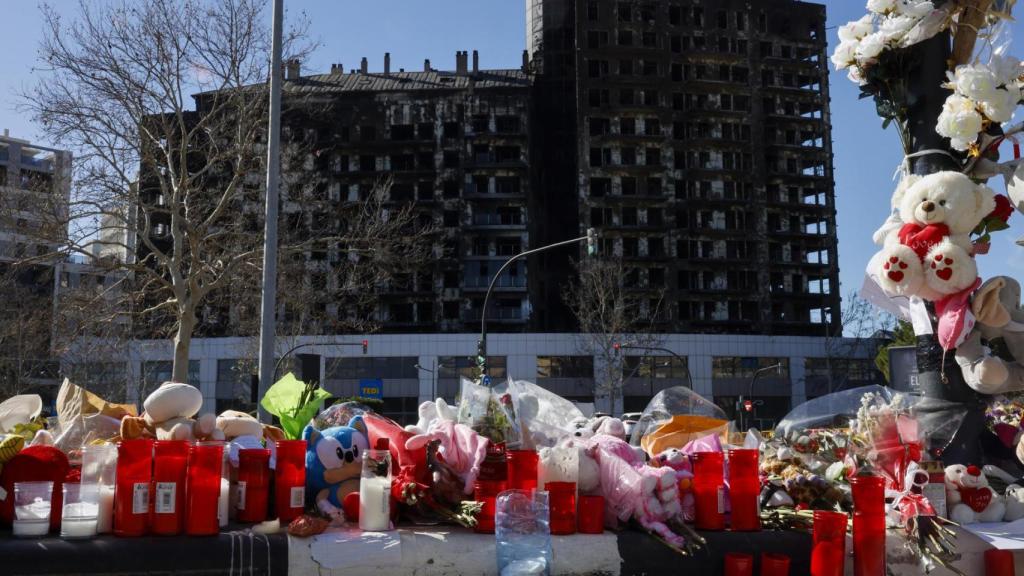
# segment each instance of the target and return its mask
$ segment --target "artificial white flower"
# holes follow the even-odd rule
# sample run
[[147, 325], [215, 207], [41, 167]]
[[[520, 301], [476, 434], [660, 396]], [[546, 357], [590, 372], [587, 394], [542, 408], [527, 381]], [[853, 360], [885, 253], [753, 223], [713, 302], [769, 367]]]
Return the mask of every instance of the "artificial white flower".
[[926, 16], [934, 10], [934, 4], [929, 0], [898, 0], [895, 4], [895, 13], [910, 16], [920, 19]]
[[973, 101], [957, 94], [947, 97], [937, 121], [936, 132], [945, 137], [950, 138], [952, 148], [961, 151], [966, 151], [971, 144], [975, 142], [982, 127], [982, 117]]
[[879, 33], [883, 35], [888, 45], [893, 46], [898, 46], [908, 31], [918, 23], [921, 19], [908, 15], [903, 15], [899, 16], [884, 18], [879, 27]]
[[886, 14], [895, 10], [897, 2], [897, 0], [867, 0], [866, 8], [870, 11], [879, 14]]
[[845, 42], [855, 40], [859, 40], [871, 33], [874, 29], [874, 17], [870, 14], [866, 14], [861, 19], [854, 21], [850, 21], [845, 25], [838, 27], [838, 36], [841, 42]]
[[977, 102], [982, 102], [995, 100], [999, 97], [996, 92], [1000, 83], [993, 71], [984, 65], [962, 65], [957, 67], [954, 73], [955, 90], [959, 94]]
[[886, 47], [887, 37], [880, 32], [875, 32], [863, 38], [857, 46], [855, 53], [858, 64], [862, 66], [876, 62], [878, 57]]
[[1021, 66], [1021, 61], [1015, 57], [994, 55], [988, 64], [989, 69], [993, 72], [997, 79], [998, 83], [1002, 85], [1017, 84], [1021, 75], [1024, 71]]
[[1009, 88], [996, 90], [993, 98], [979, 102], [981, 109], [987, 118], [996, 123], [1003, 123], [1010, 120], [1020, 98], [1020, 90], [1015, 87], [1007, 87]]
[[859, 84], [857, 85], [863, 86], [867, 84], [867, 80], [864, 76], [863, 72], [859, 67], [854, 65], [849, 67], [848, 74], [848, 79], [853, 82]]
[[858, 40], [848, 40], [840, 43], [836, 48], [831, 58], [836, 70], [840, 70], [848, 67], [852, 65], [856, 62], [856, 51], [859, 44]]

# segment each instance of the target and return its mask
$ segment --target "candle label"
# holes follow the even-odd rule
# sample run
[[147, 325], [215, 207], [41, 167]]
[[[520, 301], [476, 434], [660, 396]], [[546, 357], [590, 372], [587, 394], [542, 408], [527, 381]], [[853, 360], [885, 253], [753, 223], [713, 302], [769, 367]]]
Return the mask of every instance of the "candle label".
[[149, 506], [149, 483], [134, 483], [133, 488], [133, 497], [132, 514], [144, 514], [148, 512]]
[[246, 481], [237, 481], [237, 507], [240, 511], [245, 509], [246, 492]]
[[725, 490], [724, 486], [718, 486], [717, 491], [717, 510], [718, 514], [724, 514], [725, 510]]
[[172, 482], [156, 482], [156, 491], [155, 512], [160, 514], [167, 513], [174, 513], [175, 509], [176, 483]]
[[296, 486], [290, 488], [290, 508], [300, 508], [304, 507], [304, 498], [305, 488], [302, 486]]

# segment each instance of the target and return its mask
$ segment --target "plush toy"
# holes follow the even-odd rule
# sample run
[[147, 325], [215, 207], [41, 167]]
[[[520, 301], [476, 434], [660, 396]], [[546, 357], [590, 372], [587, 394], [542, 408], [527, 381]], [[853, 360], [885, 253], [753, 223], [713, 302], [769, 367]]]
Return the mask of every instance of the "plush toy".
[[977, 267], [974, 261], [970, 233], [995, 207], [994, 193], [987, 186], [976, 184], [961, 172], [945, 171], [931, 174], [917, 179], [904, 190], [899, 200], [899, 220], [903, 224], [897, 229], [888, 222], [884, 229], [883, 249], [871, 260], [868, 272], [887, 294], [894, 295], [917, 296], [934, 301], [970, 288], [977, 278]]
[[[405, 449], [412, 451], [424, 449], [432, 441], [439, 441], [439, 451], [445, 463], [463, 482], [464, 494], [472, 494], [478, 476], [486, 456], [489, 440], [479, 434], [467, 425], [457, 423], [444, 417], [440, 417], [433, 420], [426, 431], [410, 438], [405, 443]], [[443, 405], [445, 401], [438, 399], [439, 404]]]
[[1004, 520], [1010, 522], [1024, 518], [1024, 487], [1017, 484], [1009, 484], [1005, 491], [1005, 502], [1006, 510]]
[[53, 481], [53, 490], [51, 504], [51, 529], [59, 530], [61, 521], [62, 499], [62, 486], [70, 468], [67, 456], [57, 448], [50, 446], [29, 446], [19, 452], [6, 462], [0, 475], [0, 520], [5, 525], [10, 526], [14, 518], [14, 484], [19, 482], [38, 481]]
[[966, 466], [958, 464], [946, 467], [945, 472], [946, 499], [950, 519], [960, 524], [968, 524], [978, 522], [993, 522], [1003, 520], [1006, 510], [1006, 506], [1001, 497], [989, 487], [988, 480], [977, 466]]
[[[594, 493], [600, 485], [600, 471], [596, 459], [587, 451], [585, 443], [578, 442], [581, 438], [573, 436], [564, 438], [557, 446], [558, 448], [571, 449], [575, 448], [578, 452], [577, 465], [577, 489], [582, 494]], [[547, 467], [554, 465], [555, 452], [548, 448], [543, 448], [539, 451], [538, 460], [539, 465]]]
[[336, 426], [320, 431], [308, 424], [304, 430], [303, 438], [307, 443], [306, 459], [307, 489], [307, 497], [315, 501], [319, 510], [335, 520], [344, 520], [342, 508], [346, 495], [353, 493], [358, 493], [362, 468], [362, 455], [368, 448], [368, 438], [366, 426], [361, 416], [356, 416], [350, 420], [348, 426]]
[[693, 521], [695, 517], [695, 499], [692, 489], [693, 474], [691, 461], [688, 455], [676, 448], [670, 448], [659, 454], [654, 460], [654, 465], [668, 467], [675, 470], [680, 502], [685, 521]]
[[216, 417], [212, 414], [205, 414], [194, 420], [203, 403], [202, 393], [195, 387], [185, 383], [165, 382], [150, 394], [143, 403], [144, 413], [141, 417], [126, 416], [121, 422], [120, 437], [127, 439], [152, 437], [158, 440], [224, 440], [223, 432], [216, 427]]
[[[1015, 359], [1024, 358], [1024, 312], [1019, 308], [1020, 286], [1014, 279], [1006, 277], [995, 277], [983, 283], [973, 296], [972, 311], [977, 323], [956, 351], [956, 359], [961, 368], [966, 383], [975, 390], [984, 394], [1000, 394], [1013, 391], [1024, 390], [1024, 366]], [[1013, 360], [992, 354], [984, 344], [1000, 345], [1004, 356], [1012, 356]]]
[[426, 434], [436, 423], [445, 422], [455, 422], [457, 419], [457, 415], [454, 409], [447, 404], [444, 399], [439, 398], [434, 401], [427, 401], [422, 403], [418, 409], [418, 414], [419, 418], [417, 424], [405, 426], [405, 430], [417, 435]]

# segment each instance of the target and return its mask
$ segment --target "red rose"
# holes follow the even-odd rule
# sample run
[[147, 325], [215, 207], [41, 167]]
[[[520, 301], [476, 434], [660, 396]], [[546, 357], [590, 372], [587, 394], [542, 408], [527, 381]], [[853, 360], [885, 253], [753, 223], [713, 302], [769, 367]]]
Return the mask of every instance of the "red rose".
[[1009, 199], [1004, 195], [998, 194], [1000, 195], [995, 195], [996, 207], [988, 216], [988, 218], [996, 218], [1004, 222], [1006, 222], [1013, 213], [1014, 209]]

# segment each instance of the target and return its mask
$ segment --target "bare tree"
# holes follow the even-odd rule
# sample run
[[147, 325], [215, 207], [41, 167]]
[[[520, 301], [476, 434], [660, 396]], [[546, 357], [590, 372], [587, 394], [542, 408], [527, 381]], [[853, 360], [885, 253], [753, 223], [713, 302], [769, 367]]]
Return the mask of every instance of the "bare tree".
[[[829, 392], [841, 390], [851, 381], [851, 377], [873, 363], [872, 359], [882, 345], [885, 337], [895, 329], [898, 320], [890, 314], [878, 310], [868, 301], [860, 297], [854, 290], [845, 297], [842, 312], [842, 330], [836, 334], [827, 328], [824, 337], [825, 359], [825, 368]], [[825, 323], [830, 327], [832, 323]]]
[[[67, 210], [54, 209], [42, 232], [57, 243], [61, 256], [87, 256], [104, 223], [117, 222], [128, 232], [112, 242], [130, 257], [107, 264], [109, 271], [124, 279], [133, 326], [146, 335], [168, 333], [174, 344], [173, 380], [186, 381], [191, 340], [200, 327], [247, 313], [241, 298], [254, 298], [262, 251], [262, 167], [264, 163], [269, 49], [264, 0], [155, 0], [107, 2], [82, 0], [74, 23], [66, 26], [57, 7], [43, 6], [46, 34], [41, 46], [42, 79], [24, 98], [25, 108], [39, 120], [48, 138], [75, 151], [74, 190]], [[414, 231], [413, 211], [385, 204], [386, 196], [376, 195], [345, 207], [337, 219], [314, 220], [316, 183], [307, 175], [315, 168], [309, 147], [297, 134], [283, 150], [282, 211], [282, 260], [313, 250], [331, 250], [354, 270], [338, 287], [338, 292], [364, 295], [367, 266], [409, 261], [405, 233]], [[313, 48], [305, 38], [306, 21], [286, 33], [284, 47], [289, 59], [300, 58]], [[301, 98], [290, 95], [285, 108], [303, 107]], [[289, 215], [289, 202], [303, 208]]]
[[615, 346], [636, 347], [657, 346], [661, 336], [656, 332], [658, 318], [662, 316], [663, 290], [637, 291], [637, 269], [626, 269], [620, 257], [583, 258], [574, 265], [577, 273], [563, 291], [563, 300], [577, 319], [580, 334], [578, 345], [581, 352], [594, 355], [598, 362], [596, 373], [596, 394], [608, 394], [613, 410], [617, 398], [621, 398], [627, 374], [623, 367], [623, 358]]

